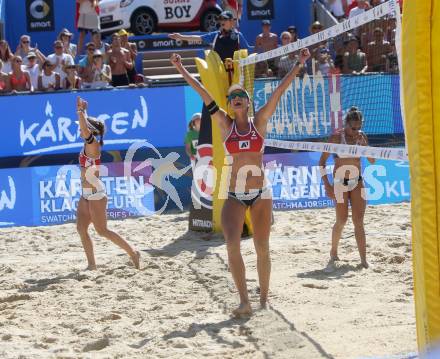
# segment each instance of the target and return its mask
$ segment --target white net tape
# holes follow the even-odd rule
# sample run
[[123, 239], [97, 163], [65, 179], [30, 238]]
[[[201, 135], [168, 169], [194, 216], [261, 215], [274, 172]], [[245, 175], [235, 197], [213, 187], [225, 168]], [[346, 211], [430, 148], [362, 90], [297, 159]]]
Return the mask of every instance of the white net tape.
[[341, 144], [316, 142], [294, 141], [286, 141], [270, 139], [266, 139], [265, 142], [266, 146], [279, 148], [288, 150], [301, 151], [326, 152], [333, 153], [340, 155], [349, 155], [353, 157], [370, 157], [380, 159], [403, 161], [407, 161], [408, 157], [405, 149], [401, 148], [392, 148], [376, 147]]

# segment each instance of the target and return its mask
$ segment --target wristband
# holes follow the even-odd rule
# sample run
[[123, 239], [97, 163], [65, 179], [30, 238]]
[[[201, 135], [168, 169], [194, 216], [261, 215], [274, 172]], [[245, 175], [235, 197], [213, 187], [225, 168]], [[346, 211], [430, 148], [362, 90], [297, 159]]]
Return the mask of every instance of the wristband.
[[206, 106], [208, 111], [210, 114], [211, 115], [215, 114], [218, 110], [219, 112], [219, 108], [215, 101], [213, 101], [208, 105]]
[[85, 141], [88, 145], [89, 144], [93, 143], [94, 139], [94, 137], [93, 133], [90, 133], [89, 137], [86, 138]]

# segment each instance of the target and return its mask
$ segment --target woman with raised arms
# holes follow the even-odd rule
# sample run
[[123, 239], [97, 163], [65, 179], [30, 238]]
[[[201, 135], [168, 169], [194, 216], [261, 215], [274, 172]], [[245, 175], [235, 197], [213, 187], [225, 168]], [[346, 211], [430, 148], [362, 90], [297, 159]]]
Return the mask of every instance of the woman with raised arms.
[[104, 188], [99, 180], [99, 167], [101, 164], [101, 149], [103, 145], [103, 138], [105, 131], [105, 124], [95, 118], [87, 116], [88, 103], [79, 97], [77, 99], [77, 110], [80, 135], [84, 140], [84, 145], [79, 156], [79, 162], [81, 170], [82, 195], [79, 201], [77, 212], [77, 230], [81, 238], [81, 241], [86, 254], [89, 270], [96, 270], [96, 265], [93, 244], [88, 232], [89, 225], [93, 223], [95, 229], [99, 235], [111, 241], [122, 249], [130, 256], [135, 268], [140, 269], [140, 252], [135, 250], [129, 243], [116, 233], [107, 228], [107, 197]]
[[259, 278], [260, 294], [260, 303], [262, 307], [266, 307], [268, 292], [271, 266], [269, 250], [269, 239], [271, 222], [272, 202], [270, 191], [266, 186], [262, 164], [267, 122], [274, 112], [282, 95], [295, 78], [310, 56], [308, 49], [302, 49], [300, 55], [299, 60], [291, 70], [284, 78], [263, 107], [255, 113], [254, 119], [248, 116], [250, 101], [249, 95], [245, 89], [239, 85], [234, 85], [229, 88], [228, 95], [228, 106], [232, 108], [233, 116], [229, 116], [225, 110], [219, 108], [210, 94], [200, 82], [188, 72], [181, 62], [181, 58], [177, 53], [171, 56], [171, 62], [187, 82], [201, 97], [212, 117], [219, 125], [226, 152], [232, 162], [228, 196], [222, 209], [221, 222], [227, 245], [229, 267], [240, 297], [240, 305], [232, 312], [236, 317], [250, 315], [252, 311], [248, 296], [243, 258], [240, 251], [240, 243], [246, 209], [250, 208], [251, 218], [254, 234], [254, 244], [257, 255], [257, 269]]

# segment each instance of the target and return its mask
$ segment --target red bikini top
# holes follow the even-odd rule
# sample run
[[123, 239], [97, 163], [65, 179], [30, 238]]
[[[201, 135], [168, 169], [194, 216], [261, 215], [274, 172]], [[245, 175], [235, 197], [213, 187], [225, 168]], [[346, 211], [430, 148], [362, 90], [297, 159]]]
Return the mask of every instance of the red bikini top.
[[234, 122], [230, 133], [224, 142], [225, 149], [227, 153], [231, 154], [235, 154], [243, 152], [264, 152], [264, 138], [260, 135], [253, 122], [254, 121], [250, 121], [248, 133], [243, 135], [239, 134], [236, 127], [236, 123]]
[[19, 85], [25, 85], [27, 84], [27, 80], [24, 73], [22, 73], [20, 78], [17, 78], [15, 74], [12, 74], [10, 77], [10, 81], [12, 85], [14, 88], [18, 86]]
[[101, 160], [100, 157], [96, 158], [92, 158], [88, 157], [85, 153], [85, 149], [83, 148], [80, 153], [79, 156], [79, 163], [81, 167], [86, 168], [93, 166], [97, 166], [101, 164]]

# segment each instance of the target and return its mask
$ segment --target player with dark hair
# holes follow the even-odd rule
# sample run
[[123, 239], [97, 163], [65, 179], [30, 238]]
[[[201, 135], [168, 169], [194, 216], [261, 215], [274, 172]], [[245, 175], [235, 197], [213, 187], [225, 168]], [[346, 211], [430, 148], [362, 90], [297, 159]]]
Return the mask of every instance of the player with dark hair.
[[[86, 254], [89, 270], [95, 270], [96, 266], [94, 253], [93, 244], [88, 232], [89, 225], [93, 223], [95, 229], [99, 235], [108, 239], [127, 252], [136, 268], [140, 269], [140, 252], [135, 250], [131, 245], [116, 233], [108, 229], [107, 224], [107, 197], [101, 181], [99, 181], [99, 172], [101, 149], [104, 143], [103, 138], [105, 131], [105, 127], [104, 123], [92, 117], [88, 116], [86, 111], [88, 106], [87, 102], [78, 97], [77, 102], [77, 109], [80, 134], [84, 141], [84, 146], [79, 155], [79, 161], [81, 169], [82, 195], [78, 204], [77, 215], [77, 230], [80, 236]], [[99, 141], [96, 139], [99, 135]]]
[[[321, 156], [319, 163], [324, 184], [328, 196], [336, 201], [335, 207], [336, 213], [336, 221], [333, 227], [332, 234], [332, 243], [329, 262], [325, 270], [327, 272], [333, 272], [336, 268], [335, 261], [339, 260], [338, 253], [338, 246], [348, 215], [349, 202], [352, 209], [352, 219], [354, 227], [356, 240], [361, 260], [362, 267], [367, 268], [369, 267], [366, 257], [366, 239], [364, 227], [364, 216], [366, 207], [366, 203], [363, 179], [361, 173], [361, 158], [350, 155], [334, 155], [335, 164], [333, 174], [333, 185], [329, 182], [325, 167], [331, 153], [324, 152]], [[363, 122], [363, 116], [361, 111], [357, 107], [352, 107], [346, 115], [344, 128], [330, 137], [329, 142], [332, 143], [363, 146], [368, 146], [368, 141], [367, 136], [361, 130]], [[368, 158], [369, 163], [375, 163], [375, 158]]]

